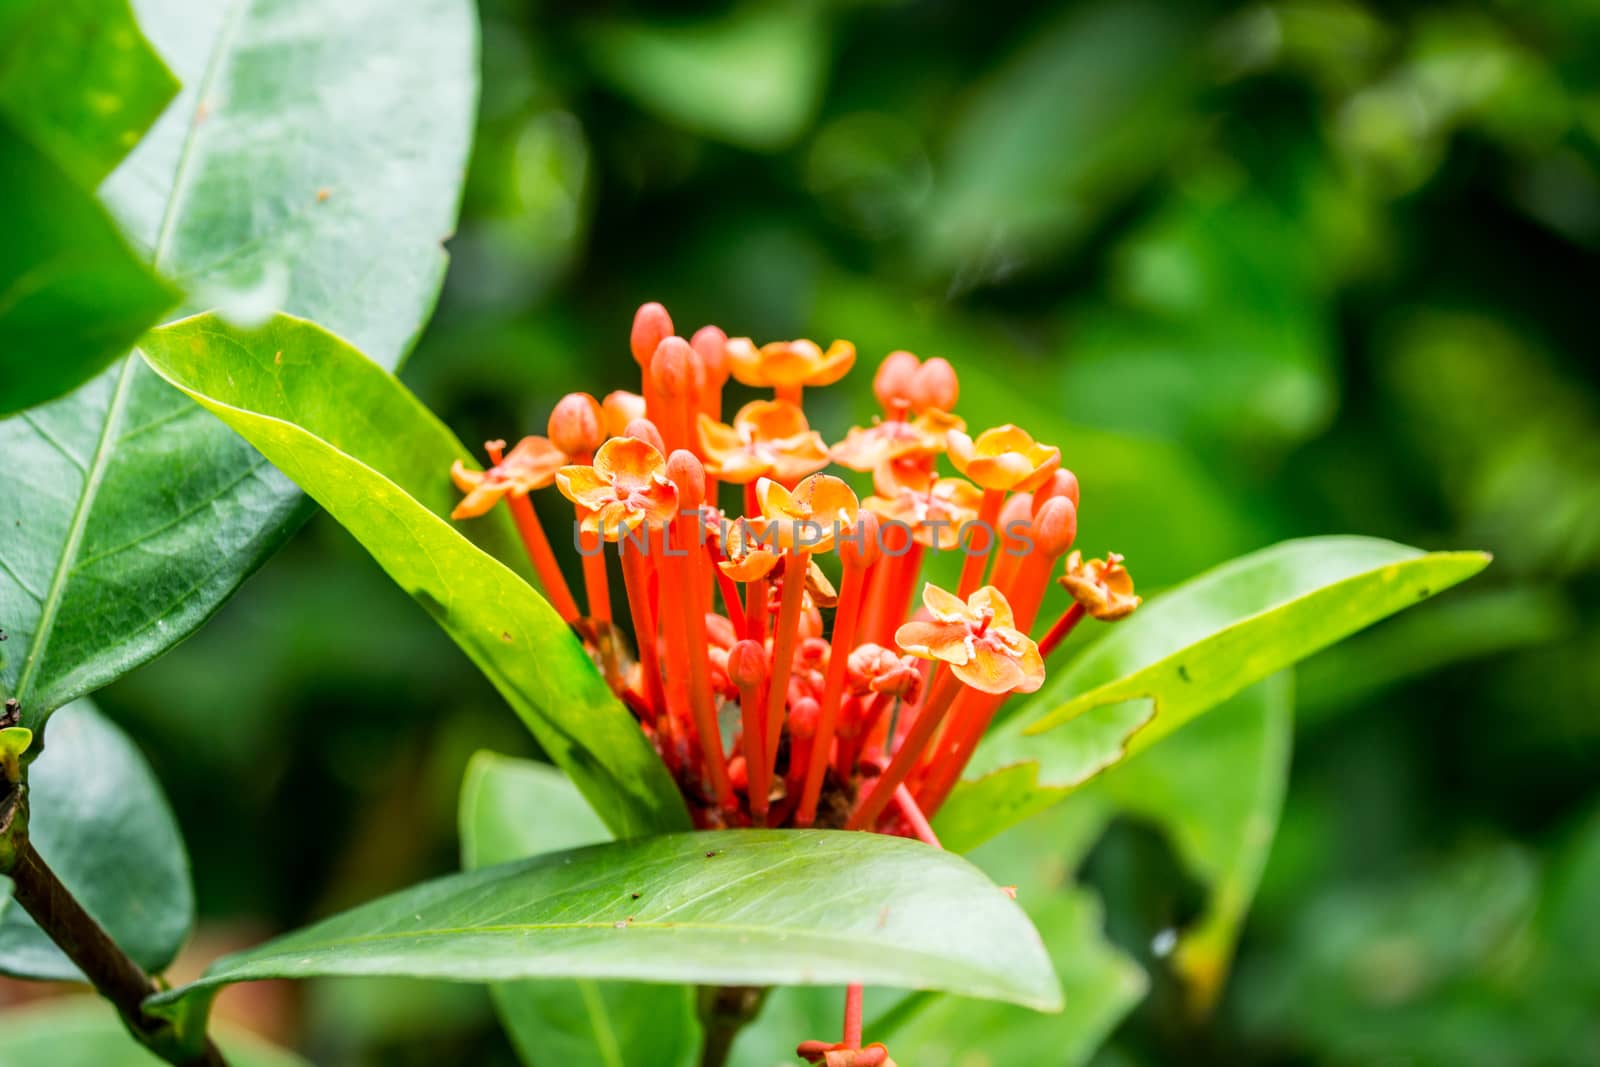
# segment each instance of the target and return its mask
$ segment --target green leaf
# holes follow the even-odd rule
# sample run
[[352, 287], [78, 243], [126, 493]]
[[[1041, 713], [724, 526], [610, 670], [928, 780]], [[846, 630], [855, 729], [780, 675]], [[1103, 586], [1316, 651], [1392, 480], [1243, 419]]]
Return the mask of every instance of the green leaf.
[[7, 239], [0, 246], [0, 415], [17, 412], [68, 393], [128, 350], [132, 343], [178, 300], [176, 293], [159, 280], [132, 252], [101, 205], [65, 171], [18, 132], [4, 113], [0, 113], [0, 202]]
[[738, 830], [667, 835], [590, 847], [458, 874], [410, 888], [213, 964], [198, 982], [152, 998], [150, 1005], [185, 1017], [225, 983], [263, 979], [392, 974], [474, 981], [569, 977], [716, 984], [870, 984], [946, 990], [1054, 1011], [1061, 1006], [1059, 987], [1036, 933], [1016, 904], [964, 859], [907, 839], [851, 832]]
[[594, 23], [587, 31], [588, 50], [598, 73], [642, 105], [692, 131], [756, 150], [777, 150], [793, 142], [813, 120], [820, 103], [827, 70], [828, 40], [825, 6], [788, 1], [779, 3], [747, 4], [714, 20], [672, 24], [612, 20]]
[[1065, 1007], [1061, 1016], [1045, 1017], [1002, 1004], [978, 1002], [960, 997], [914, 994], [868, 1028], [874, 1040], [884, 1040], [899, 1062], [926, 1067], [958, 1067], [974, 1062], [1033, 1063], [1042, 1049], [1050, 1049], [1050, 1064], [1063, 1067], [1088, 1062], [1123, 1017], [1144, 997], [1148, 982], [1141, 968], [1105, 938], [1100, 900], [1091, 892], [1072, 885], [1078, 863], [1100, 834], [1110, 814], [1105, 804], [1084, 797], [1005, 833], [974, 853], [971, 859], [999, 883], [1016, 885], [1017, 899], [1041, 933], [1063, 986]]
[[[85, 700], [63, 709], [50, 725], [46, 749], [30, 768], [30, 841], [73, 894], [136, 962], [151, 972], [164, 971], [186, 939], [194, 921], [194, 902], [188, 858], [171, 810], [153, 774], [130, 739]], [[81, 974], [19, 906], [0, 911], [0, 973], [32, 979], [82, 981]]]
[[1166, 832], [1186, 870], [1208, 891], [1202, 915], [1181, 931], [1171, 963], [1186, 983], [1191, 1003], [1198, 1013], [1208, 1012], [1221, 992], [1237, 938], [1265, 867], [1281, 813], [1288, 780], [1293, 729], [1293, 683], [1288, 673], [1280, 673], [1234, 696], [1210, 714], [1161, 745], [1109, 770], [1092, 784], [1082, 799], [1104, 798], [1115, 810], [1141, 817]]
[[[162, 1061], [131, 1039], [109, 1003], [90, 997], [72, 997], [15, 1009], [0, 1015], [0, 1033], [4, 1033], [4, 1050], [0, 1058], [6, 1067], [162, 1067]], [[223, 1024], [216, 1027], [216, 1040], [231, 1067], [309, 1067], [308, 1063], [292, 1053], [276, 1047], [238, 1027]]]
[[92, 190], [134, 146], [178, 91], [178, 83], [144, 38], [126, 0], [10, 0], [0, 5], [0, 114], [56, 162], [80, 190]]
[[[1230, 562], [1148, 602], [1091, 646], [1018, 712], [999, 725], [979, 747], [972, 764], [981, 784], [965, 783], [951, 796], [938, 825], [952, 827], [967, 846], [1007, 825], [993, 817], [983, 826], [974, 800], [995, 796], [1001, 782], [1014, 792], [1008, 808], [1024, 815], [1042, 808], [1120, 760], [1144, 750], [1244, 688], [1378, 620], [1447, 589], [1483, 569], [1490, 557], [1479, 552], [1427, 553], [1391, 542], [1357, 537], [1329, 537], [1286, 542]], [[993, 771], [1003, 776], [1000, 783], [982, 783], [980, 777]]]
[[207, 314], [152, 331], [141, 345], [150, 365], [232, 427], [344, 525], [403, 589], [420, 602], [480, 668], [532, 731], [551, 759], [566, 770], [610, 828], [623, 837], [688, 827], [687, 813], [677, 789], [635, 721], [608, 689], [580, 644], [544, 599], [512, 571], [478, 548], [442, 516], [458, 498], [447, 477], [450, 462], [467, 454], [461, 444], [395, 379], [336, 337], [307, 322], [280, 315], [254, 331], [232, 327]]
[[[142, 0], [136, 6], [141, 25], [186, 87], [149, 134], [100, 189], [114, 214], [160, 272], [179, 281], [197, 305], [226, 306], [239, 316], [277, 308], [312, 318], [355, 342], [385, 367], [399, 363], [433, 307], [446, 263], [440, 244], [454, 228], [476, 96], [476, 26], [469, 0], [417, 0], [398, 18], [391, 4], [370, 0], [328, 5], [311, 0], [228, 0], [214, 4]], [[26, 501], [26, 509], [7, 514], [7, 539], [0, 547], [0, 613], [11, 636], [0, 663], [0, 688], [21, 700], [26, 726], [160, 653], [200, 625], [310, 512], [302, 496], [251, 449], [130, 356], [66, 398], [0, 424], [0, 501]]]
[[[691, 1067], [699, 1053], [700, 1037], [694, 1009], [694, 990], [688, 986], [578, 980], [498, 982], [490, 987], [501, 1019], [526, 1064], [579, 1063], [623, 1067]], [[567, 778], [550, 765], [477, 752], [468, 767], [461, 796], [460, 823], [464, 867], [476, 869], [554, 851], [610, 841], [611, 834]]]

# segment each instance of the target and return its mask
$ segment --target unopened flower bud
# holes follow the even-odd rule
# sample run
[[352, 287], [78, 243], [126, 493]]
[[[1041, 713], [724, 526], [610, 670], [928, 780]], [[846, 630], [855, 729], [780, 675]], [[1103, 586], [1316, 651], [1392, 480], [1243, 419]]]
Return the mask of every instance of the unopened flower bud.
[[666, 310], [660, 303], [650, 302], [640, 306], [635, 315], [630, 338], [630, 348], [635, 359], [643, 368], [648, 368], [649, 363], [660, 342], [674, 333], [672, 321]]
[[1069, 497], [1061, 496], [1046, 501], [1034, 515], [1032, 536], [1039, 551], [1052, 558], [1060, 556], [1071, 547], [1077, 532], [1077, 511]]
[[911, 399], [913, 408], [918, 411], [933, 409], [947, 412], [953, 410], [959, 397], [959, 384], [955, 370], [946, 359], [935, 357], [924, 362], [916, 371], [911, 384]]
[[788, 721], [791, 735], [796, 738], [804, 740], [815, 736], [820, 710], [819, 702], [811, 697], [804, 697], [791, 702]]
[[881, 363], [875, 375], [873, 386], [875, 395], [884, 409], [890, 411], [909, 407], [912, 403], [915, 378], [920, 365], [916, 355], [906, 351], [896, 351], [889, 354]]
[[553, 409], [548, 422], [548, 437], [555, 446], [569, 456], [586, 455], [595, 451], [605, 441], [604, 413], [600, 403], [587, 393], [575, 392], [565, 396]]
[[665, 446], [659, 430], [651, 420], [641, 417], [632, 420], [624, 428], [624, 432], [620, 436], [637, 438], [650, 444], [659, 452], [665, 453]]
[[839, 553], [844, 567], [869, 568], [879, 559], [881, 552], [879, 519], [874, 512], [863, 510], [859, 514], [855, 528], [841, 529], [837, 539]]
[[763, 684], [767, 678], [768, 660], [766, 650], [760, 642], [746, 639], [736, 643], [729, 652], [728, 665], [728, 675], [733, 684], [741, 689], [755, 688]]
[[715, 325], [707, 325], [698, 330], [691, 339], [691, 346], [700, 357], [705, 373], [706, 386], [713, 389], [723, 387], [729, 376], [729, 361], [726, 351], [727, 338], [725, 332]]
[[1064, 468], [1057, 468], [1047, 482], [1033, 494], [1033, 504], [1035, 511], [1039, 510], [1045, 502], [1056, 497], [1065, 497], [1070, 500], [1075, 508], [1081, 505], [1078, 479], [1073, 472]]
[[630, 421], [645, 417], [646, 407], [644, 398], [638, 394], [620, 390], [608, 394], [602, 402], [603, 418], [605, 430], [608, 436], [623, 436]]
[[696, 362], [693, 350], [686, 341], [679, 337], [669, 336], [660, 342], [650, 360], [649, 371], [653, 385], [663, 397], [672, 398], [683, 397], [693, 389], [694, 366]]
[[698, 507], [704, 501], [706, 482], [704, 466], [694, 454], [684, 449], [676, 449], [668, 456], [666, 467], [667, 476], [677, 486], [680, 506], [686, 510]]

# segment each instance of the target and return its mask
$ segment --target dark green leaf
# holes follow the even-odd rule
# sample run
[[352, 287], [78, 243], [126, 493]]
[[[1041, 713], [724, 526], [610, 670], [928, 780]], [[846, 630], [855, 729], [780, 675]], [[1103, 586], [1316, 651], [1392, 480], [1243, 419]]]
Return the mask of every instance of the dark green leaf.
[[0, 110], [0, 205], [7, 237], [0, 247], [0, 415], [10, 414], [61, 396], [102, 370], [112, 360], [127, 353], [133, 342], [177, 301], [177, 296], [136, 257], [92, 193], [78, 187], [62, 168], [20, 134]]
[[[692, 987], [573, 979], [493, 983], [492, 992], [501, 1018], [524, 1062], [538, 1067], [544, 1063], [600, 1064], [606, 1067], [690, 1067], [701, 1048]], [[469, 765], [462, 789], [460, 823], [464, 867], [471, 869], [611, 840], [610, 833], [566, 777], [549, 765], [479, 752]]]
[[[314, 318], [392, 368], [404, 355], [433, 306], [446, 261], [439, 245], [453, 229], [476, 96], [476, 26], [468, 0], [419, 0], [397, 17], [391, 4], [365, 0], [331, 6], [308, 0], [231, 0], [214, 4], [145, 0], [137, 6], [141, 24], [186, 87], [150, 133], [101, 188], [112, 210], [161, 272], [180, 281], [196, 304], [228, 306], [242, 316], [278, 307]], [[0, 613], [11, 636], [0, 664], [0, 685], [21, 700], [27, 725], [151, 658], [194, 630], [309, 512], [300, 494], [244, 443], [130, 357], [65, 399], [0, 424], [0, 494], [9, 535], [0, 551]]]
[[0, 113], [58, 164], [80, 190], [91, 191], [129, 152], [178, 91], [178, 83], [142, 35], [126, 0], [14, 0], [0, 5]]
[[[30, 767], [30, 839], [35, 848], [82, 904], [137, 963], [154, 973], [170, 964], [194, 923], [194, 902], [187, 854], [171, 811], [155, 777], [130, 739], [84, 700], [65, 708], [51, 722], [47, 749]], [[0, 913], [0, 973], [36, 979], [82, 981], [79, 971], [15, 904]]]
[[[0, 1033], [5, 1034], [0, 1060], [7, 1067], [161, 1067], [162, 1061], [131, 1039], [109, 1004], [91, 997], [74, 997], [10, 1011], [0, 1016]], [[305, 1061], [290, 1052], [274, 1047], [240, 1028], [224, 1024], [217, 1028], [217, 1041], [231, 1067], [310, 1067]]]
[[149, 364], [233, 428], [352, 532], [391, 577], [426, 609], [474, 661], [532, 730], [551, 759], [568, 771], [600, 816], [621, 837], [688, 827], [687, 815], [677, 789], [635, 722], [606, 686], [580, 644], [544, 599], [512, 571], [475, 546], [441, 515], [457, 497], [448, 477], [450, 462], [467, 454], [459, 442], [394, 378], [333, 335], [309, 323], [281, 315], [254, 331], [229, 326], [208, 314], [155, 330], [142, 343]]
[[186, 1016], [217, 988], [232, 982], [284, 977], [393, 974], [475, 981], [575, 977], [715, 984], [869, 984], [945, 990], [1053, 1011], [1061, 1006], [1059, 987], [1036, 933], [1016, 904], [964, 859], [907, 839], [849, 832], [739, 830], [659, 836], [580, 849], [455, 875], [405, 890], [214, 964], [197, 983], [155, 997], [150, 1004]]

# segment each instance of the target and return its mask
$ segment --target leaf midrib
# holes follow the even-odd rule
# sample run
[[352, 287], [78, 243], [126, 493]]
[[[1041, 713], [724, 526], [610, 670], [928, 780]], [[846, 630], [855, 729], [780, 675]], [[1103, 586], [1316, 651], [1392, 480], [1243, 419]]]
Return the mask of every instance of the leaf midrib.
[[[57, 563], [41, 607], [39, 621], [30, 640], [14, 697], [27, 709], [30, 690], [47, 648], [71, 576], [77, 568], [77, 558], [100, 485], [110, 460], [115, 433], [122, 420], [138, 356], [137, 350], [125, 356]], [[180, 204], [187, 187], [194, 149], [202, 122], [203, 109], [222, 68], [222, 61], [249, 0], [234, 0], [213, 46], [196, 93], [196, 106], [191, 111], [183, 144], [151, 255], [151, 266], [159, 271], [170, 247]]]

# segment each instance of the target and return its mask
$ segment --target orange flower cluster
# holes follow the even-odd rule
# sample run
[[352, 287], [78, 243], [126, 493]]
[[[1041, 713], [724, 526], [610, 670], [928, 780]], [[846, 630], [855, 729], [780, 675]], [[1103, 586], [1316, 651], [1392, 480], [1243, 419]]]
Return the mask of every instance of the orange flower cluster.
[[[955, 412], [959, 383], [949, 362], [894, 351], [883, 360], [872, 383], [883, 414], [830, 447], [803, 412], [803, 390], [837, 383], [856, 362], [854, 345], [796, 340], [759, 345], [709, 325], [684, 340], [661, 305], [647, 303], [636, 314], [629, 345], [641, 371], [641, 393], [571, 394], [555, 406], [546, 437], [527, 437], [507, 454], [502, 441], [487, 444], [491, 467], [481, 472], [458, 462], [450, 474], [465, 496], [451, 517], [468, 520], [506, 502], [552, 605], [589, 642], [609, 681], [653, 742], [701, 826], [836, 826], [917, 837], [937, 845], [929, 825], [1004, 700], [1042, 686], [1048, 657], [1085, 614], [1110, 622], [1139, 604], [1120, 556], [1086, 562], [1074, 551], [1080, 488], [1056, 448], [1009, 424], [971, 435]], [[567, 585], [528, 494], [553, 484], [572, 505], [574, 537], [583, 560], [586, 615]], [[843, 1044], [807, 1043], [801, 1054], [829, 1065], [891, 1063], [881, 1046], [861, 1047], [858, 1022]], [[1037, 642], [1031, 638], [1049, 581], [1063, 558], [1072, 605]], [[922, 583], [924, 557], [943, 551], [964, 555], [955, 590]], [[611, 612], [612, 559], [622, 579], [636, 660], [623, 655]], [[751, 399], [724, 423], [724, 392], [729, 380], [772, 394]], [[868, 477], [872, 491], [862, 498], [848, 479]]]

